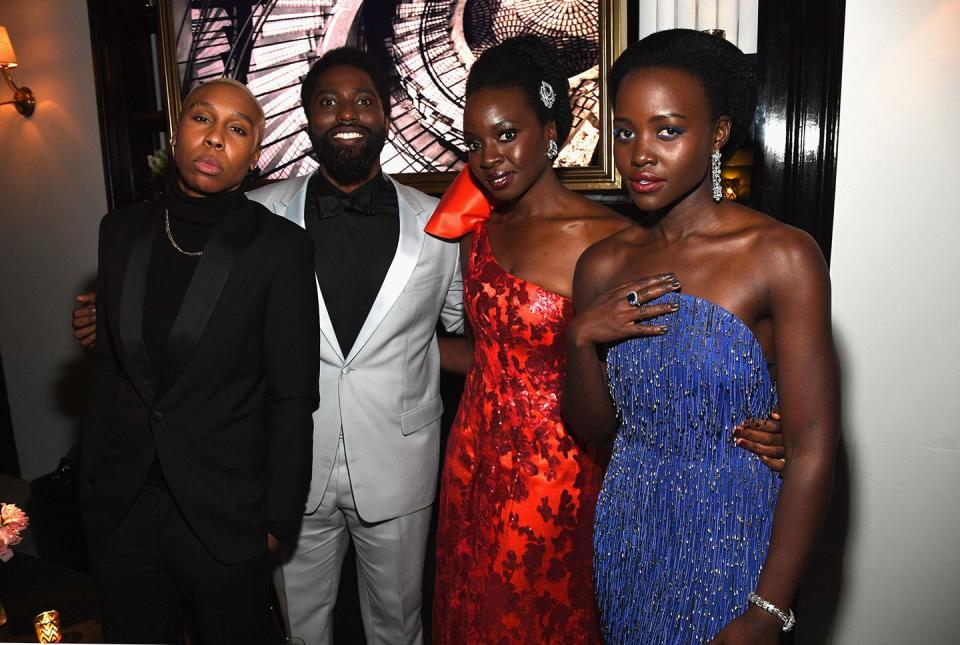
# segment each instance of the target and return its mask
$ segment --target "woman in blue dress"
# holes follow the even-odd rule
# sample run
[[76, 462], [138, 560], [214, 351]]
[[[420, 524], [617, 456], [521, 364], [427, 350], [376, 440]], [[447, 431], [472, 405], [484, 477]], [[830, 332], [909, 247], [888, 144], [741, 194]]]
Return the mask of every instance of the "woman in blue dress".
[[[793, 623], [791, 605], [828, 503], [838, 427], [839, 396], [831, 326], [828, 270], [818, 246], [808, 235], [763, 214], [720, 198], [719, 169], [749, 128], [757, 94], [755, 76], [744, 54], [721, 38], [683, 29], [655, 33], [628, 48], [611, 69], [616, 164], [641, 215], [637, 224], [589, 248], [578, 262], [574, 283], [575, 318], [567, 331], [568, 373], [563, 405], [568, 426], [584, 441], [601, 444], [615, 435], [613, 452], [595, 513], [594, 574], [605, 642], [614, 643], [774, 644]], [[787, 463], [780, 479], [751, 455], [737, 449], [726, 429], [750, 416], [764, 417], [780, 401]], [[637, 284], [635, 277], [656, 275]]]

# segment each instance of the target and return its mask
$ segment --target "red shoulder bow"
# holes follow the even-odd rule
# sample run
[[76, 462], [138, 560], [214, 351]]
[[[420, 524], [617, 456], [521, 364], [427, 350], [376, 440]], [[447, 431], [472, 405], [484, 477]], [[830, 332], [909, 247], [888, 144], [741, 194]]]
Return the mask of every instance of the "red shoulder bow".
[[445, 239], [457, 239], [473, 231], [477, 223], [489, 219], [492, 206], [482, 191], [475, 183], [468, 168], [464, 168], [457, 176], [444, 194], [424, 229], [428, 234]]

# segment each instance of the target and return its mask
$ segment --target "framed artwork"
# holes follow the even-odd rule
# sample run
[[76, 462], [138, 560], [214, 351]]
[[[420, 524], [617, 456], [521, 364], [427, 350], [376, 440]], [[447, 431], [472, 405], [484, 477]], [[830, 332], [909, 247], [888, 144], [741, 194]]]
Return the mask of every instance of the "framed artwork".
[[431, 193], [442, 192], [465, 162], [462, 121], [466, 77], [473, 62], [486, 49], [513, 35], [536, 34], [554, 44], [568, 73], [575, 124], [556, 164], [567, 187], [592, 192], [620, 189], [620, 180], [613, 166], [609, 103], [606, 94], [606, 72], [624, 46], [626, 9], [619, 0], [160, 0], [161, 79], [171, 128], [178, 116], [181, 100], [194, 85], [224, 75], [246, 83], [262, 103], [268, 119], [260, 165], [260, 176], [268, 180], [308, 174], [316, 167], [300, 102], [300, 83], [314, 61], [326, 51], [349, 44], [367, 49], [388, 72], [392, 85], [389, 136], [381, 156], [383, 169], [399, 180]]

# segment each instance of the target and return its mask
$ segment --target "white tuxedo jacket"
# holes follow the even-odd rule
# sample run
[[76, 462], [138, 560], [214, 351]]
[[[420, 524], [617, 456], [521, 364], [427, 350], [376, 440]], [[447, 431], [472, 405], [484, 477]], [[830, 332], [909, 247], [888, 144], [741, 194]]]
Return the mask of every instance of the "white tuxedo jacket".
[[[462, 333], [463, 323], [462, 281], [459, 268], [458, 245], [428, 236], [423, 229], [438, 200], [412, 188], [394, 182], [399, 200], [399, 245], [376, 298], [348, 356], [343, 354], [318, 287], [321, 333], [320, 406], [314, 414], [314, 429], [312, 479], [306, 509], [307, 515], [319, 508], [334, 463], [341, 431], [357, 510], [363, 521], [376, 522], [407, 514], [431, 505], [435, 497], [439, 464], [439, 425], [443, 408], [439, 390], [439, 351], [435, 331], [439, 317], [448, 331]], [[297, 177], [254, 190], [247, 196], [304, 228], [304, 207], [309, 177]]]

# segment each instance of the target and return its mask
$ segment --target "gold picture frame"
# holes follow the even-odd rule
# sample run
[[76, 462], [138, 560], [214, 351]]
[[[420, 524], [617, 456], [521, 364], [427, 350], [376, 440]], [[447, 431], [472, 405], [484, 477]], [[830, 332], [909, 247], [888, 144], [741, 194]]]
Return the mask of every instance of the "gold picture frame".
[[[597, 0], [598, 19], [597, 70], [592, 79], [597, 91], [592, 96], [594, 108], [587, 116], [590, 122], [584, 127], [596, 141], [590, 164], [558, 168], [558, 174], [565, 185], [574, 190], [594, 193], [616, 191], [621, 188], [621, 181], [613, 163], [613, 143], [610, 135], [612, 115], [607, 94], [608, 71], [614, 60], [623, 49], [626, 39], [626, 11], [625, 0]], [[181, 106], [182, 89], [180, 79], [184, 75], [185, 63], [178, 59], [178, 45], [180, 49], [180, 59], [184, 59], [184, 47], [178, 41], [178, 33], [182, 34], [189, 26], [185, 13], [190, 10], [190, 0], [158, 0], [160, 24], [159, 45], [161, 64], [162, 92], [167, 110], [168, 125], [171, 131], [177, 120]], [[384, 168], [398, 181], [432, 194], [441, 194], [456, 175], [457, 171], [420, 170], [416, 172], [393, 171], [385, 162]], [[289, 170], [291, 176], [304, 173], [310, 160], [300, 157], [301, 166]], [[466, 0], [450, 0], [450, 13], [461, 9]], [[279, 166], [269, 171], [279, 178], [284, 177], [277, 170]], [[254, 18], [247, 16], [247, 23], [255, 29]], [[352, 2], [356, 13], [356, 6], [363, 3]]]

